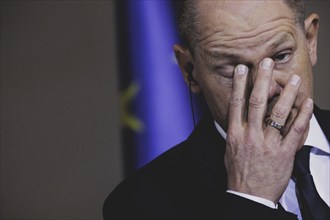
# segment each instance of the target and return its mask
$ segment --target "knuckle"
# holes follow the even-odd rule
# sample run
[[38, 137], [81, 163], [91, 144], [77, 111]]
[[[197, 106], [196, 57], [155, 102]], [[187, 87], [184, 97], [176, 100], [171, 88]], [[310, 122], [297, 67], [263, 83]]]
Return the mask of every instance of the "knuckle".
[[285, 119], [287, 116], [287, 109], [279, 107], [275, 107], [272, 112], [272, 117], [275, 119]]
[[250, 135], [246, 135], [243, 140], [243, 144], [248, 147], [252, 147], [255, 146], [255, 138]]
[[306, 129], [306, 125], [302, 124], [294, 123], [296, 124], [293, 124], [292, 128], [296, 133], [301, 135], [302, 134], [304, 133]]
[[226, 141], [227, 145], [233, 147], [231, 146], [236, 146], [237, 144], [237, 143], [236, 139], [231, 136], [227, 134], [227, 136]]
[[229, 129], [227, 132], [226, 140], [227, 144], [231, 145], [229, 146], [233, 146], [237, 145], [239, 138], [240, 140], [240, 136], [239, 131], [238, 133], [236, 129]]
[[226, 138], [227, 142], [232, 142], [236, 139], [236, 135], [235, 134], [232, 130], [228, 130], [227, 133], [227, 134]]
[[244, 102], [244, 98], [236, 96], [233, 96], [230, 100], [230, 104], [234, 106], [236, 106], [240, 105]]
[[265, 98], [261, 98], [254, 95], [251, 95], [250, 99], [249, 100], [249, 106], [254, 108], [258, 108], [256, 109], [264, 107], [266, 103], [266, 99]]

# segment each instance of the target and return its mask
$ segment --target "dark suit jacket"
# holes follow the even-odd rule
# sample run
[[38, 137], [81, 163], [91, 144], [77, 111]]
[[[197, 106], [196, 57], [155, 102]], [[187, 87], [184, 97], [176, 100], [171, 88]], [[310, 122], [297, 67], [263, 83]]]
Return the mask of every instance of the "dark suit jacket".
[[[272, 209], [252, 201], [226, 192], [227, 175], [224, 163], [225, 141], [221, 136], [216, 129], [211, 115], [207, 114], [200, 122], [189, 138], [185, 141], [172, 148], [135, 173], [118, 185], [105, 201], [103, 209], [103, 213], [104, 219], [219, 219], [296, 219], [296, 216], [286, 211], [280, 206], [279, 209]], [[323, 119], [320, 124], [329, 136], [329, 112], [324, 112], [316, 107], [315, 112], [316, 116]]]

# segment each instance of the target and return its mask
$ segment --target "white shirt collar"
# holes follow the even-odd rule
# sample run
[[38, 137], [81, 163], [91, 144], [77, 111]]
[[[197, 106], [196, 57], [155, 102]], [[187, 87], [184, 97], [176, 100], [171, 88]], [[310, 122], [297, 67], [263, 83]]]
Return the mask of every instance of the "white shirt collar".
[[[313, 113], [311, 120], [310, 121], [310, 127], [309, 132], [307, 138], [305, 142], [305, 145], [309, 145], [314, 147], [329, 154], [330, 152], [330, 146], [328, 141], [320, 126], [315, 117]], [[214, 121], [216, 128], [223, 138], [226, 139], [226, 133], [216, 121]]]
[[216, 128], [223, 138], [226, 140], [226, 133], [218, 123], [214, 120], [214, 121]]

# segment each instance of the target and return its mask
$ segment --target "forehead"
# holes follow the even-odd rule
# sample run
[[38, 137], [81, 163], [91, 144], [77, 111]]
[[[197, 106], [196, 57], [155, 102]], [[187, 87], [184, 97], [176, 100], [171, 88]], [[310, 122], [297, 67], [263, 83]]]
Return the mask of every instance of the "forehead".
[[257, 29], [261, 26], [264, 26], [275, 21], [288, 20], [296, 20], [293, 11], [281, 0], [225, 0], [206, 0], [204, 1], [197, 1], [198, 22], [197, 27], [202, 36], [200, 36], [202, 39], [215, 32], [220, 32], [234, 34], [238, 35], [241, 32], [251, 32]]
[[[262, 50], [266, 49], [265, 52], [275, 50], [281, 46], [292, 46], [294, 43], [294, 37], [292, 34], [285, 32], [279, 32], [271, 37], [269, 40], [265, 40], [265, 42], [261, 41], [258, 41], [258, 44], [261, 43], [264, 45], [259, 45], [259, 48]], [[211, 58], [216, 59], [214, 60], [230, 59], [239, 61], [241, 57], [240, 53], [235, 54], [236, 50], [236, 46], [230, 47], [226, 49], [220, 47], [225, 45], [218, 44], [219, 48], [218, 47], [210, 48], [206, 48], [202, 51]], [[256, 45], [257, 44], [252, 44], [252, 47]]]

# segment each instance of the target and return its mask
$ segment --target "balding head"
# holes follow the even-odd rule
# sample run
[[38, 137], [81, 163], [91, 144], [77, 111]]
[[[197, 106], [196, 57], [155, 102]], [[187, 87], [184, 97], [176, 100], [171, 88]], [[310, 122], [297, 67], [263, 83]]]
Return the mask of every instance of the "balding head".
[[[177, 12], [177, 21], [179, 28], [180, 35], [184, 45], [185, 46], [190, 49], [194, 48], [199, 35], [201, 34], [198, 28], [196, 28], [201, 26], [202, 20], [198, 12], [201, 6], [202, 5], [207, 3], [207, 1], [191, 0], [176, 0]], [[302, 28], [304, 27], [305, 9], [304, 0], [277, 0], [279, 1], [283, 1], [295, 15], [296, 22], [300, 24]], [[216, 0], [208, 0], [209, 3]]]

